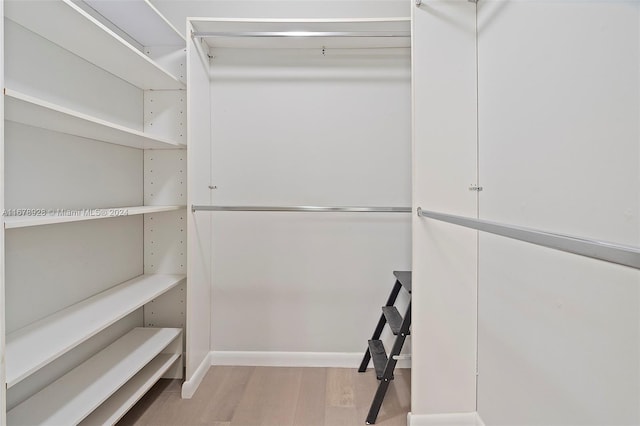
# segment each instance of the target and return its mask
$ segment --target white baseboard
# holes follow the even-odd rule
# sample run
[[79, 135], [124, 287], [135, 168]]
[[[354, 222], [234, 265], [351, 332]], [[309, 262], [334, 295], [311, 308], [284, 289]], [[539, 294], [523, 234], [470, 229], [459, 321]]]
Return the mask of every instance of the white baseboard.
[[[349, 368], [358, 368], [362, 358], [363, 353], [337, 353], [315, 352], [269, 352], [247, 351], [211, 351], [198, 367], [192, 377], [182, 384], [181, 398], [188, 399], [192, 397], [206, 374], [210, 366], [218, 365], [233, 366], [264, 366], [287, 367], [326, 367]], [[410, 368], [410, 360], [400, 359], [396, 368]]]
[[[312, 352], [271, 352], [249, 351], [213, 351], [210, 353], [211, 365], [255, 366], [299, 367], [327, 367], [350, 368], [358, 368], [364, 353]], [[410, 368], [410, 360], [399, 360], [396, 368]]]
[[435, 414], [419, 415], [408, 413], [407, 420], [407, 425], [410, 426], [485, 426], [484, 423], [477, 412], [469, 412], [467, 413], [457, 413]]
[[181, 397], [184, 399], [189, 399], [193, 396], [204, 377], [209, 369], [211, 365], [211, 352], [205, 356], [203, 360], [194, 373], [192, 377], [185, 381], [182, 386], [181, 393]]

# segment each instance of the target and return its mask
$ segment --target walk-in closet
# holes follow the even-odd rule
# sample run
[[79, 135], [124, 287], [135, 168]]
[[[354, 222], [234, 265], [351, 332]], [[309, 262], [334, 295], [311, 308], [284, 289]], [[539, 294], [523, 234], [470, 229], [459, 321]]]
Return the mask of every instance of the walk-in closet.
[[0, 149], [0, 382], [0, 426], [134, 425], [141, 426], [427, 426], [640, 426], [640, 0], [0, 0], [0, 79], [2, 86]]

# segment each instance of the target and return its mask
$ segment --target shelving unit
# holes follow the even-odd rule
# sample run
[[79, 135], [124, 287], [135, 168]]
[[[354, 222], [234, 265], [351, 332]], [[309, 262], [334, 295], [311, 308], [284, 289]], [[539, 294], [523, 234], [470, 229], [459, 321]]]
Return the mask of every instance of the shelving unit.
[[[144, 90], [163, 88], [164, 89], [181, 89], [185, 87], [183, 83], [114, 32], [69, 0], [30, 2], [13, 1], [5, 3], [5, 16], [37, 34], [81, 57], [101, 68]], [[33, 13], [34, 7], [33, 3], [37, 3], [38, 13]]]
[[11, 387], [40, 368], [143, 305], [174, 287], [185, 280], [185, 275], [166, 275], [154, 274], [137, 277], [87, 299], [8, 335], [6, 341], [7, 386]]
[[[150, 368], [159, 366], [149, 363], [174, 340], [181, 335], [182, 329], [160, 328], [135, 328], [94, 356], [7, 413], [8, 424], [48, 425], [55, 424], [78, 424], [146, 366]], [[166, 362], [160, 362], [160, 369]]]
[[[15, 424], [114, 424], [161, 378], [183, 378], [183, 362], [185, 267], [186, 142], [184, 98], [184, 40], [147, 0], [132, 0], [128, 10], [115, 2], [77, 2], [70, 0], [5, 1], [4, 8], [8, 48], [3, 54], [10, 64], [3, 97], [9, 133], [4, 149], [11, 167], [4, 167], [9, 193], [3, 231], [7, 239], [7, 284], [5, 288], [8, 318], [4, 353], [6, 394], [1, 398], [8, 408], [0, 413], [0, 423]], [[48, 166], [72, 170], [74, 179], [63, 179]], [[110, 13], [129, 14], [129, 26], [115, 27], [125, 22]], [[42, 241], [61, 243], [54, 256]], [[64, 227], [55, 225], [75, 222], [70, 240]], [[46, 189], [37, 183], [48, 179]], [[24, 208], [35, 205], [46, 207], [42, 209]]]
[[134, 206], [130, 207], [117, 207], [97, 209], [77, 210], [66, 210], [45, 214], [38, 216], [11, 216], [5, 217], [5, 229], [11, 229], [54, 224], [120, 217], [175, 211], [186, 208], [184, 206]]
[[[149, 56], [162, 56], [163, 48], [153, 53], [154, 39], [132, 42], [131, 30], [118, 29], [82, 4], [69, 0], [17, 1], [6, 4], [6, 14], [14, 32], [26, 36], [37, 53], [22, 68], [39, 71], [30, 73], [6, 90], [7, 119], [27, 126], [12, 126], [9, 152], [22, 161], [12, 164], [10, 208], [21, 209], [19, 204], [56, 203], [78, 206], [97, 194], [106, 198], [95, 205], [118, 206], [123, 198], [140, 207], [118, 208], [143, 217], [98, 222], [91, 220], [114, 215], [54, 215], [6, 218], [5, 229], [30, 228], [7, 233], [12, 250], [9, 260], [13, 301], [6, 353], [10, 401], [9, 423], [52, 424], [115, 422], [161, 376], [182, 377], [181, 349], [171, 342], [182, 341], [181, 329], [186, 311], [185, 275], [178, 273], [163, 281], [166, 272], [183, 272], [186, 267], [186, 218], [191, 217], [179, 207], [184, 204], [186, 167], [183, 138], [186, 115], [184, 93], [172, 93], [185, 88], [179, 77]], [[210, 48], [294, 48], [379, 49], [409, 47], [409, 23], [408, 19], [366, 20], [202, 20], [195, 31], [219, 33], [205, 41]], [[201, 279], [201, 289], [189, 288], [189, 320], [199, 319], [189, 333], [191, 376], [207, 370], [196, 365], [208, 359], [211, 324], [211, 280]], [[65, 180], [34, 168], [19, 174], [20, 166], [32, 164], [32, 152], [15, 148], [25, 140], [43, 151], [33, 152], [43, 164], [75, 169], [75, 179]], [[81, 221], [85, 223], [73, 225], [77, 251], [31, 250], [46, 241], [67, 242], [66, 226], [40, 226]], [[105, 349], [90, 341], [106, 334], [128, 317], [127, 331], [139, 324], [168, 326], [162, 329], [136, 328], [127, 334], [118, 328], [118, 340]], [[194, 114], [209, 116], [201, 121], [211, 133], [210, 111], [200, 107]], [[211, 200], [211, 182], [199, 180], [206, 199]], [[203, 149], [195, 154], [210, 163], [212, 151]], [[196, 133], [193, 138], [204, 148], [211, 140]], [[206, 255], [198, 273], [205, 274], [212, 261]], [[75, 367], [65, 374], [56, 359], [70, 363]], [[277, 33], [308, 33], [309, 37], [280, 37]], [[46, 74], [54, 82], [29, 86]], [[66, 59], [73, 63], [66, 79], [54, 77], [65, 73]], [[143, 271], [147, 274], [119, 285], [115, 284]], [[82, 295], [82, 301], [66, 296], [75, 290]], [[120, 172], [123, 179], [113, 184], [109, 177]], [[91, 253], [91, 245], [105, 247], [98, 255]], [[95, 349], [96, 355], [87, 360], [85, 348]], [[51, 183], [44, 191], [39, 183], [51, 177]], [[210, 176], [209, 170], [198, 170], [197, 176]], [[29, 267], [47, 276], [29, 275]], [[35, 301], [32, 317], [24, 313]], [[68, 135], [88, 139], [67, 141]], [[131, 253], [144, 254], [142, 262]], [[201, 95], [211, 97], [209, 87]], [[197, 93], [189, 92], [190, 102]], [[53, 191], [57, 193], [43, 201]]]
[[169, 149], [184, 148], [185, 144], [147, 134], [143, 132], [113, 123], [58, 105], [6, 88], [4, 92], [5, 96], [5, 119], [7, 120], [86, 138], [141, 149]]

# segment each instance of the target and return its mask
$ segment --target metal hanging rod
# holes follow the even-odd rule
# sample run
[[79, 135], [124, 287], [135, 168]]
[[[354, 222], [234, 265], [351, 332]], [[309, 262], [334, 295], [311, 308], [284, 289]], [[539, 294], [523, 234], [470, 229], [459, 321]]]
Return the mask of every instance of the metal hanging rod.
[[417, 212], [418, 216], [446, 222], [510, 238], [554, 249], [629, 267], [640, 269], [640, 248], [612, 243], [559, 234], [510, 225], [501, 224], [484, 220], [470, 218], [424, 210], [418, 207]]
[[199, 205], [192, 205], [192, 212], [201, 211], [233, 211], [256, 212], [352, 212], [375, 213], [411, 213], [411, 207], [342, 207], [298, 206], [221, 206]]
[[272, 38], [303, 37], [317, 38], [322, 37], [339, 37], [372, 38], [386, 38], [390, 37], [395, 38], [406, 38], [411, 36], [410, 31], [259, 31], [255, 32], [247, 31], [233, 32], [229, 31], [217, 32], [194, 32], [190, 33], [193, 38], [220, 38], [225, 37]]

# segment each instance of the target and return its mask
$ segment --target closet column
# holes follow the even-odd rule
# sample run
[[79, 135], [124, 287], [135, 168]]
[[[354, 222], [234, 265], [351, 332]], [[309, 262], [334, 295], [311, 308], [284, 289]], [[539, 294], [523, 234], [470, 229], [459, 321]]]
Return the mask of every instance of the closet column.
[[[476, 71], [476, 4], [465, 1], [430, 0], [412, 8], [413, 19], [412, 57], [413, 61], [413, 208], [413, 302], [412, 331], [413, 341], [411, 414], [415, 419], [449, 413], [472, 413], [476, 411], [476, 305], [477, 283], [477, 232], [421, 218], [415, 214], [417, 207], [469, 217], [477, 217], [478, 192], [469, 189], [477, 183]], [[464, 424], [465, 417], [454, 416], [451, 423]]]

